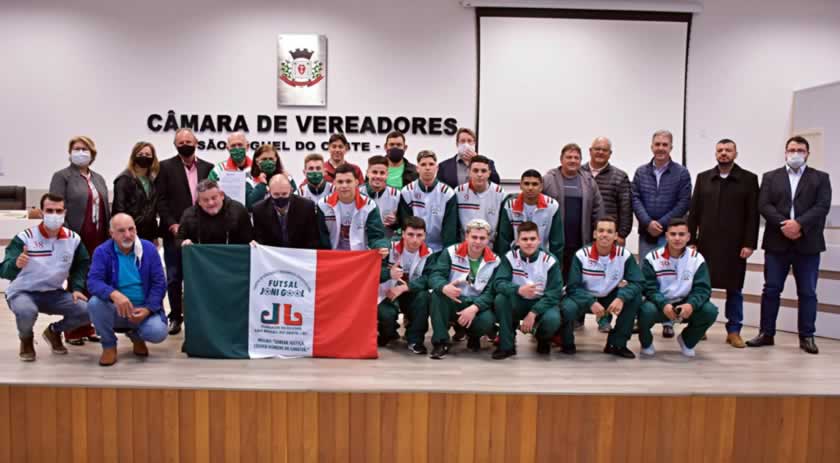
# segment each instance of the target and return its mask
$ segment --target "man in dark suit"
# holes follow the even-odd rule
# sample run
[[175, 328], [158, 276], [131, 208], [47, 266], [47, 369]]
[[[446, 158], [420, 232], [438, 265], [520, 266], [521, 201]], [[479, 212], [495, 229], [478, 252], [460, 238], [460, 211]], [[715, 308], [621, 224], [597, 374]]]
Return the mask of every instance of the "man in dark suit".
[[160, 162], [160, 170], [155, 182], [159, 197], [158, 207], [161, 234], [164, 238], [164, 257], [166, 265], [167, 289], [170, 306], [169, 323], [169, 334], [179, 334], [183, 319], [182, 294], [182, 285], [183, 279], [180, 247], [176, 246], [176, 238], [183, 212], [196, 203], [197, 193], [196, 189], [199, 182], [208, 176], [213, 167], [211, 163], [197, 158], [195, 154], [197, 139], [191, 129], [183, 128], [176, 132], [174, 142], [178, 155]]
[[[459, 151], [454, 156], [439, 163], [438, 168], [438, 180], [454, 189], [460, 185], [466, 183], [469, 179], [469, 166], [470, 160], [478, 154], [475, 150], [476, 144], [476, 136], [475, 132], [467, 128], [459, 128], [456, 134], [456, 145]], [[499, 185], [500, 179], [495, 167], [494, 162], [490, 159], [490, 181]]]
[[804, 137], [796, 136], [789, 139], [786, 144], [786, 166], [764, 174], [759, 195], [759, 211], [766, 221], [762, 247], [765, 251], [764, 273], [765, 282], [762, 294], [760, 334], [746, 343], [751, 347], [773, 345], [781, 292], [791, 267], [796, 282], [798, 298], [798, 328], [801, 349], [811, 354], [817, 354], [818, 350], [814, 339], [817, 308], [816, 286], [819, 272], [820, 253], [826, 250], [824, 235], [825, 221], [830, 209], [832, 195], [829, 174], [805, 166], [809, 153], [809, 143]]
[[292, 190], [288, 177], [281, 175], [275, 175], [269, 182], [269, 189], [270, 197], [255, 204], [253, 210], [253, 219], [256, 242], [263, 245], [289, 248], [316, 249], [319, 243], [319, 231], [315, 203], [299, 196], [291, 194]]
[[747, 260], [757, 247], [759, 223], [758, 203], [759, 187], [757, 176], [736, 164], [737, 150], [736, 143], [729, 139], [721, 139], [715, 146], [716, 166], [697, 175], [688, 218], [689, 229], [699, 252], [704, 257], [710, 273], [712, 287], [726, 290], [725, 312], [726, 316], [727, 343], [736, 348], [747, 347], [740, 335], [743, 317], [743, 297], [742, 290], [745, 279]]

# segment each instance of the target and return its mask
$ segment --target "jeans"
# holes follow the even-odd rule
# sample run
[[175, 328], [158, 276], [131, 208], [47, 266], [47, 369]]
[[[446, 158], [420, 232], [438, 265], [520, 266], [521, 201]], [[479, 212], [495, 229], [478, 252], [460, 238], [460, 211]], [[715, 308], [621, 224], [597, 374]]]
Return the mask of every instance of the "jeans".
[[17, 293], [11, 300], [6, 300], [10, 309], [15, 315], [18, 332], [20, 339], [33, 337], [33, 328], [39, 313], [64, 316], [61, 320], [52, 325], [53, 331], [58, 333], [72, 330], [89, 322], [87, 303], [83, 301], [74, 302], [72, 294], [62, 289], [44, 292], [26, 291]]
[[769, 336], [774, 336], [776, 331], [776, 324], [780, 303], [780, 296], [787, 276], [792, 266], [797, 289], [798, 303], [798, 332], [801, 337], [813, 336], [815, 332], [815, 324], [817, 312], [817, 302], [816, 287], [819, 274], [820, 254], [800, 254], [792, 251], [787, 253], [777, 253], [765, 252], [764, 276], [765, 282], [761, 299], [761, 315], [760, 328], [762, 333]]
[[[654, 244], [648, 243], [645, 239], [640, 233], [639, 237], [639, 255], [638, 262], [640, 263], [640, 267], [649, 252], [665, 245], [666, 244], [665, 231], [657, 238], [657, 242]], [[667, 320], [661, 323], [664, 326], [673, 326], [673, 322], [671, 320]], [[663, 227], [668, 225], [666, 224], [662, 224]]]
[[182, 295], [183, 291], [182, 250], [178, 247], [174, 238], [170, 236], [166, 236], [163, 241], [164, 245], [164, 259], [166, 268], [167, 284], [167, 291], [170, 307], [170, 311], [169, 318], [174, 320], [183, 321]]
[[166, 339], [168, 332], [166, 320], [162, 312], [153, 312], [138, 325], [118, 315], [115, 305], [109, 301], [104, 301], [94, 296], [88, 303], [88, 309], [98, 335], [101, 337], [102, 348], [115, 348], [117, 344], [115, 329], [128, 330], [126, 334], [133, 341], [146, 341], [154, 343], [159, 343]]
[[743, 315], [743, 299], [742, 289], [727, 289], [726, 292], [725, 315], [727, 319], [726, 330], [728, 334], [735, 333], [740, 333], [742, 327]]

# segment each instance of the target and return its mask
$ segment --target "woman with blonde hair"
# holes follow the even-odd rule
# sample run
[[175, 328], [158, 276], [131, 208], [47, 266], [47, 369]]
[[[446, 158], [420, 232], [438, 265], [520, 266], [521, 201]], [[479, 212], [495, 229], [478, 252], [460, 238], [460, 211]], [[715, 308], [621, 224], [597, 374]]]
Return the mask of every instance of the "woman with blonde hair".
[[160, 169], [159, 161], [156, 155], [155, 147], [150, 143], [142, 141], [135, 144], [131, 152], [127, 167], [114, 181], [114, 196], [112, 210], [112, 214], [125, 213], [131, 216], [134, 220], [139, 237], [154, 242], [159, 235], [157, 220], [157, 208], [158, 198], [154, 182]]
[[[107, 239], [110, 217], [107, 184], [101, 175], [91, 170], [90, 165], [95, 161], [97, 154], [96, 146], [92, 139], [86, 136], [75, 136], [68, 142], [69, 166], [54, 173], [49, 188], [50, 193], [60, 195], [65, 198], [65, 226], [80, 235], [81, 240], [89, 254], [93, 254], [94, 249]], [[98, 341], [92, 326], [89, 324], [65, 333], [65, 337], [70, 344], [79, 345], [84, 343], [84, 338], [94, 341]]]

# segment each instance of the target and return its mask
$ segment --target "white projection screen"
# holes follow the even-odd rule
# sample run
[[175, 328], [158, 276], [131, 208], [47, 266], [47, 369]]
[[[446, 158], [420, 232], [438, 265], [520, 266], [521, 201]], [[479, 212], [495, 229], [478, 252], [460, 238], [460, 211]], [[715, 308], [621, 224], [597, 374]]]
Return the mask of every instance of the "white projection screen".
[[533, 168], [542, 173], [559, 165], [560, 148], [567, 143], [578, 143], [583, 149], [583, 161], [589, 158], [588, 148], [595, 136], [608, 136], [613, 142], [613, 163], [632, 175], [637, 167], [651, 159], [650, 147], [651, 135], [658, 129], [669, 129], [674, 135], [673, 160], [683, 163], [684, 115], [687, 47], [690, 19], [688, 14], [659, 16], [678, 17], [685, 20], [600, 19], [590, 18], [502, 16], [500, 12], [488, 17], [479, 8], [479, 64], [478, 153], [493, 158], [502, 179], [517, 179], [525, 169]]

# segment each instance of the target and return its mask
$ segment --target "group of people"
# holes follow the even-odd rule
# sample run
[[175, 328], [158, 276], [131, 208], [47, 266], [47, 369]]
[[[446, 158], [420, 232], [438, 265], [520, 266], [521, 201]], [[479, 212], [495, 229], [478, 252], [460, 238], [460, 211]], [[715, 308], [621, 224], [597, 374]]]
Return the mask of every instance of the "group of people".
[[[34, 361], [33, 326], [39, 312], [64, 316], [42, 333], [54, 354], [66, 354], [61, 333], [68, 342], [102, 341], [101, 366], [117, 362], [117, 332], [127, 333], [136, 355], [148, 355], [147, 341], [155, 343], [181, 331], [183, 318], [181, 250], [192, 244], [259, 244], [279, 247], [377, 251], [383, 256], [378, 312], [378, 344], [383, 348], [397, 339], [401, 312], [409, 351], [428, 355], [425, 338], [431, 321], [432, 359], [445, 358], [454, 343], [466, 337], [468, 349], [479, 350], [484, 336], [497, 345], [492, 357], [500, 360], [516, 354], [516, 330], [535, 335], [539, 354], [549, 354], [554, 343], [565, 354], [576, 353], [575, 336], [587, 313], [595, 314], [599, 331], [608, 334], [603, 352], [634, 359], [627, 342], [637, 330], [641, 355], [656, 355], [651, 328], [661, 322], [665, 338], [675, 337], [674, 323], [688, 323], [676, 338], [683, 354], [690, 357], [719, 312], [710, 300], [713, 287], [726, 290], [727, 343], [737, 348], [773, 345], [781, 290], [792, 267], [798, 291], [800, 348], [816, 355], [814, 336], [817, 307], [816, 290], [820, 255], [825, 249], [823, 232], [831, 201], [829, 175], [807, 166], [808, 140], [792, 136], [785, 145], [784, 166], [764, 174], [760, 188], [757, 176], [736, 164], [737, 145], [723, 138], [715, 145], [716, 167], [698, 174], [693, 190], [689, 170], [672, 160], [673, 135], [663, 130], [652, 134], [652, 160], [639, 167], [632, 178], [611, 163], [612, 145], [605, 136], [593, 140], [588, 162], [582, 163], [582, 147], [572, 143], [561, 148], [560, 165], [544, 174], [530, 168], [521, 175], [519, 193], [505, 194], [492, 160], [476, 152], [476, 133], [463, 127], [455, 135], [456, 154], [438, 163], [436, 152], [420, 150], [413, 165], [406, 157], [406, 136], [398, 131], [387, 134], [384, 154], [370, 157], [366, 171], [344, 159], [350, 145], [342, 133], [330, 136], [328, 158], [314, 152], [304, 158], [304, 180], [297, 186], [273, 145], [258, 146], [251, 158], [245, 133], [233, 133], [228, 140], [229, 158], [214, 165], [196, 156], [197, 138], [189, 128], [175, 132], [175, 156], [160, 162], [153, 144], [139, 141], [132, 150], [127, 167], [115, 180], [112, 207], [106, 181], [90, 168], [97, 155], [93, 140], [77, 136], [67, 145], [71, 165], [54, 174], [49, 192], [41, 198], [42, 224], [19, 233], [7, 247], [0, 277], [12, 280], [5, 297], [17, 321], [21, 360]], [[765, 255], [760, 334], [746, 343], [740, 336], [746, 261], [758, 246], [759, 214], [766, 220], [763, 244]], [[218, 182], [228, 172], [245, 171], [245, 203], [227, 196]], [[638, 258], [624, 247], [635, 217], [639, 224]], [[165, 271], [154, 242], [162, 237]], [[162, 300], [167, 293], [171, 310], [166, 316]]]

